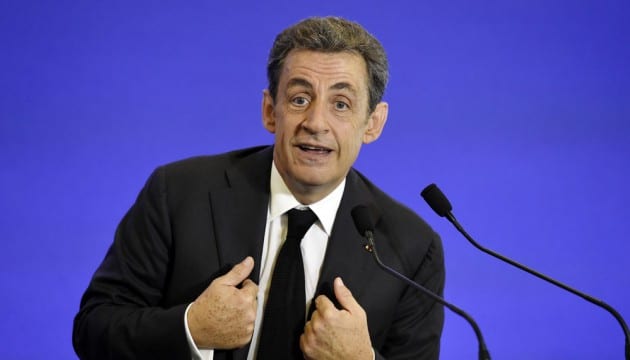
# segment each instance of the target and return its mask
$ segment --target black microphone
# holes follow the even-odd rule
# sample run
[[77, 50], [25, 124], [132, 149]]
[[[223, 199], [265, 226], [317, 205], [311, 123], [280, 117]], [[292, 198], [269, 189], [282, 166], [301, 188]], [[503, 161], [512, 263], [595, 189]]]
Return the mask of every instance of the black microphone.
[[465, 312], [436, 294], [384, 264], [383, 264], [378, 255], [374, 240], [374, 226], [370, 212], [367, 206], [363, 205], [358, 205], [352, 209], [351, 213], [356, 227], [360, 234], [364, 236], [368, 241], [367, 251], [371, 252], [379, 267], [399, 279], [418, 290], [462, 317], [472, 326], [477, 338], [479, 346], [478, 356], [479, 360], [490, 360], [490, 355], [487, 349], [480, 329], [475, 321]]
[[455, 218], [452, 212], [452, 205], [436, 184], [429, 184], [421, 193], [421, 195], [433, 210], [441, 217], [446, 217], [465, 238], [474, 246], [478, 249], [488, 254], [552, 284], [557, 286], [594, 304], [606, 310], [615, 317], [621, 326], [625, 335], [625, 359], [630, 360], [630, 332], [623, 318], [614, 308], [602, 301], [589, 295], [568, 286], [558, 281], [504, 256], [480, 245], [467, 233]]

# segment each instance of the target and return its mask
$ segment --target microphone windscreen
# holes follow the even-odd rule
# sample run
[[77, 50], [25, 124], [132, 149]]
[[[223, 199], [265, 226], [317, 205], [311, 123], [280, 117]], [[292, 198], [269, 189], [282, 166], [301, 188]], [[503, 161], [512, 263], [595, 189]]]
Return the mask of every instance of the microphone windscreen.
[[421, 195], [428, 204], [440, 217], [444, 217], [451, 212], [452, 208], [451, 204], [442, 191], [438, 188], [436, 184], [430, 184], [422, 190]]
[[351, 214], [355, 225], [359, 233], [363, 236], [365, 236], [366, 231], [374, 232], [374, 225], [372, 219], [371, 213], [368, 207], [364, 205], [357, 205], [352, 209]]

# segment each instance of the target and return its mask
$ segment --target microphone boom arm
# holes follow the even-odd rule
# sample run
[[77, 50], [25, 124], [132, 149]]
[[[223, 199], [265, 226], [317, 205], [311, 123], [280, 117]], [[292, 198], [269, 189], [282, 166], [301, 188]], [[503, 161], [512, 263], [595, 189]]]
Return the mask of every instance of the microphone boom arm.
[[442, 304], [455, 313], [466, 319], [472, 326], [479, 344], [478, 357], [481, 360], [489, 360], [491, 359], [480, 329], [474, 319], [465, 312], [454, 305], [447, 302], [443, 299], [421, 285], [409, 279], [383, 263], [380, 259], [377, 252], [372, 231], [368, 230], [364, 232], [366, 239], [367, 237], [369, 248], [366, 250], [372, 252], [374, 258], [379, 267], [380, 267], [390, 274], [399, 279], [428, 296], [435, 301]]
[[450, 223], [451, 222], [460, 233], [475, 247], [483, 252], [510, 264], [526, 272], [550, 283], [574, 294], [593, 304], [598, 306], [606, 310], [613, 315], [620, 325], [625, 335], [625, 356], [626, 360], [630, 360], [630, 332], [623, 318], [613, 307], [602, 301], [587, 294], [575, 289], [541, 273], [534, 270], [483, 246], [476, 242], [463, 228], [456, 219], [452, 212], [449, 211], [444, 215]]

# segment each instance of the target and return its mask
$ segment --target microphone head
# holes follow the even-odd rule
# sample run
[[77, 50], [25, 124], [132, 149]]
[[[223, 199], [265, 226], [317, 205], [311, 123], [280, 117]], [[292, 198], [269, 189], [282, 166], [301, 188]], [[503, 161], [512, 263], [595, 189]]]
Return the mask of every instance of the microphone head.
[[428, 204], [440, 217], [444, 217], [452, 211], [452, 205], [442, 191], [438, 188], [436, 184], [430, 184], [422, 190], [421, 195]]
[[365, 205], [357, 205], [351, 210], [351, 214], [355, 225], [359, 233], [364, 237], [367, 231], [374, 232], [374, 224], [372, 219], [372, 215], [370, 209]]

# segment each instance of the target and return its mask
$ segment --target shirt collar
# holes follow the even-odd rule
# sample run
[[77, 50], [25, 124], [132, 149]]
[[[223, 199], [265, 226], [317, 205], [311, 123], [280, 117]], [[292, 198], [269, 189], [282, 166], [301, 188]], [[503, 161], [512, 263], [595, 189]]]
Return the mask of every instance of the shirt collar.
[[310, 208], [316, 215], [327, 235], [330, 236], [336, 215], [345, 188], [346, 178], [328, 195], [322, 199], [312, 204], [305, 206], [298, 201], [289, 190], [277, 169], [274, 160], [272, 167], [270, 182], [270, 187], [271, 197], [269, 211], [269, 220], [274, 220], [292, 208]]

